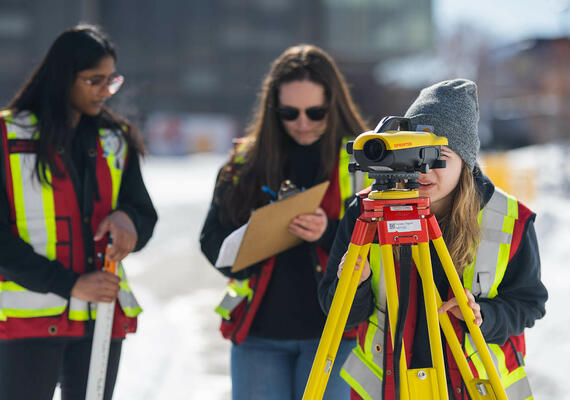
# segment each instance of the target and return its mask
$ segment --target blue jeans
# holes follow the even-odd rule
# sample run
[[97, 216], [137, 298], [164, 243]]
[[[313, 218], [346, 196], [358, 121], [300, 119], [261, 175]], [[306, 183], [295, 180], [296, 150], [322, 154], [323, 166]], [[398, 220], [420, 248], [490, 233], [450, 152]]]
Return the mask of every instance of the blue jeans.
[[[302, 398], [318, 345], [320, 339], [292, 340], [278, 340], [249, 337], [239, 345], [232, 345], [231, 358], [232, 400], [297, 400]], [[343, 339], [339, 347], [323, 399], [328, 400], [348, 400], [350, 396], [350, 388], [339, 375], [340, 370], [344, 362], [356, 344], [356, 340]]]

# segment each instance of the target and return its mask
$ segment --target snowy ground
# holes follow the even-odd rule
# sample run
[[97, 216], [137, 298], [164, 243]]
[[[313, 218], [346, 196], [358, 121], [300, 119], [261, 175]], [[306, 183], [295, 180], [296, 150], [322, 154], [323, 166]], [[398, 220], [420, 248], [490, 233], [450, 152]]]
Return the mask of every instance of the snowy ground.
[[[148, 188], [159, 212], [160, 218], [154, 237], [146, 249], [126, 259], [126, 267], [133, 289], [145, 311], [139, 319], [139, 332], [126, 340], [114, 397], [120, 400], [199, 399], [224, 400], [230, 398], [231, 384], [229, 377], [229, 343], [221, 338], [217, 329], [219, 321], [213, 309], [220, 299], [225, 280], [207, 262], [199, 251], [198, 236], [210, 200], [216, 172], [225, 158], [219, 155], [199, 155], [186, 158], [147, 158], [143, 170]], [[542, 148], [519, 151], [512, 154], [513, 159], [527, 166], [551, 166], [540, 173], [539, 178], [547, 193], [537, 196], [531, 207], [538, 213], [536, 225], [540, 243], [543, 268], [543, 280], [550, 293], [546, 317], [527, 332], [527, 370], [537, 399], [570, 399], [570, 394], [563, 388], [566, 377], [565, 368], [561, 368], [570, 355], [570, 342], [567, 338], [570, 316], [565, 307], [565, 298], [570, 287], [570, 268], [565, 264], [570, 258], [570, 214], [566, 208], [570, 203], [562, 190], [556, 189], [562, 180], [560, 149], [554, 145]]]

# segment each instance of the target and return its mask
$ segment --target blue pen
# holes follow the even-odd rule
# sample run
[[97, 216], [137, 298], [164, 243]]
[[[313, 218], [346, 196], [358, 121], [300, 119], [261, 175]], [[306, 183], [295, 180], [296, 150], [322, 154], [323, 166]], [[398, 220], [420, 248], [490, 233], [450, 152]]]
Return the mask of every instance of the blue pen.
[[269, 194], [275, 199], [277, 199], [277, 195], [273, 190], [268, 187], [264, 185], [261, 189], [265, 192]]

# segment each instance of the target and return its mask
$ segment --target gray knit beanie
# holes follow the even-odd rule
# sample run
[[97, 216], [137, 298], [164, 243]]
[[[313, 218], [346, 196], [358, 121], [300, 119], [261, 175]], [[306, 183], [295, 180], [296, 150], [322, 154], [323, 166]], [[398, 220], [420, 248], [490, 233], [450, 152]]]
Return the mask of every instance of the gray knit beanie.
[[407, 111], [404, 117], [411, 118], [411, 128], [417, 131], [429, 130], [439, 136], [447, 137], [449, 143], [448, 146], [459, 155], [464, 162], [473, 170], [477, 157], [480, 145], [478, 133], [479, 110], [476, 83], [462, 78], [440, 82], [422, 90], [417, 98]]

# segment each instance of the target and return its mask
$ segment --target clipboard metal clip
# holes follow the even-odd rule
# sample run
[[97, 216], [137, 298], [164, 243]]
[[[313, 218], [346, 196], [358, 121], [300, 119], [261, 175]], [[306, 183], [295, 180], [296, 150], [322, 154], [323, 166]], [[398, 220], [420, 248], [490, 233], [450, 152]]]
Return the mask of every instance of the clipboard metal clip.
[[283, 181], [279, 189], [277, 197], [278, 200], [282, 200], [293, 195], [301, 192], [303, 190], [301, 190], [293, 183], [289, 180], [284, 180], [286, 181]]

